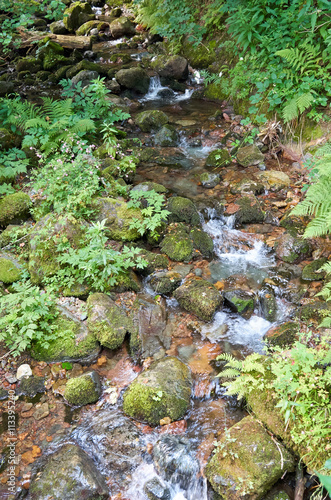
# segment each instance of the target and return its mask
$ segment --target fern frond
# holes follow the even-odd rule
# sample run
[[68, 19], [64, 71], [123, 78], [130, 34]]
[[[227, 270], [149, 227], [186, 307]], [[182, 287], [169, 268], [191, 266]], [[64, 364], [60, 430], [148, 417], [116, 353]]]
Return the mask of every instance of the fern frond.
[[234, 378], [239, 376], [241, 372], [236, 369], [232, 368], [228, 368], [218, 374], [217, 376], [221, 378]]
[[299, 112], [301, 113], [310, 107], [314, 101], [314, 97], [312, 93], [310, 92], [306, 92], [308, 93], [303, 94], [298, 97], [296, 102]]
[[26, 121], [24, 125], [24, 129], [27, 130], [31, 128], [42, 128], [44, 129], [49, 128], [49, 124], [45, 119], [44, 117], [36, 117]]
[[71, 129], [72, 132], [75, 133], [79, 133], [91, 131], [95, 129], [95, 125], [93, 121], [87, 118], [86, 119], [82, 119], [77, 122]]
[[68, 118], [72, 115], [73, 111], [72, 103], [72, 99], [67, 99], [59, 101], [56, 101], [50, 98], [43, 98], [43, 113], [48, 117], [51, 122], [57, 121], [66, 117]]
[[286, 103], [286, 104], [283, 109], [282, 114], [284, 121], [287, 122], [294, 120], [298, 115], [298, 111], [297, 98], [295, 97]]
[[331, 233], [331, 223], [330, 216], [326, 215], [322, 215], [322, 216], [315, 217], [308, 225], [304, 233], [304, 237], [307, 238], [312, 238], [321, 236], [327, 234]]
[[235, 358], [230, 354], [228, 353], [223, 353], [217, 357], [217, 360], [223, 360], [227, 362], [230, 366], [232, 368], [236, 368], [234, 369], [241, 370], [242, 368], [242, 361]]

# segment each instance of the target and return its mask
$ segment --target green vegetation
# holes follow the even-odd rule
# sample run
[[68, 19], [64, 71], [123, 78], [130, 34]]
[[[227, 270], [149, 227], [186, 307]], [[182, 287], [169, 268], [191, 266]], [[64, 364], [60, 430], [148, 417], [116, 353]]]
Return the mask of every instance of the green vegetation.
[[159, 237], [159, 231], [161, 226], [166, 220], [170, 213], [168, 210], [164, 209], [165, 198], [162, 194], [158, 194], [154, 189], [148, 191], [134, 190], [130, 191], [130, 201], [127, 207], [138, 208], [144, 203], [148, 205], [140, 210], [144, 220], [137, 219], [133, 219], [130, 228], [133, 229], [137, 229], [140, 235], [144, 235], [148, 231], [151, 237], [155, 239]]

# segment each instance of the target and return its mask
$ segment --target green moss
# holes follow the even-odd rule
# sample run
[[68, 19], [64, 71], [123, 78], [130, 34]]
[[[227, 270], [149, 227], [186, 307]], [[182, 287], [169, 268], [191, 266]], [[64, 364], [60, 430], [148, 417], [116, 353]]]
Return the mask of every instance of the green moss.
[[0, 148], [6, 150], [11, 149], [9, 148], [20, 147], [21, 138], [8, 130], [4, 128], [0, 128]]
[[133, 219], [137, 219], [141, 221], [143, 217], [139, 208], [128, 208], [127, 203], [118, 199], [106, 198], [98, 198], [93, 205], [97, 213], [96, 219], [99, 221], [106, 220], [107, 236], [112, 239], [122, 241], [132, 241], [142, 237], [136, 228], [130, 228]]
[[41, 71], [41, 66], [40, 61], [33, 57], [24, 57], [26, 58], [21, 58], [17, 64], [16, 65], [16, 71], [19, 73], [23, 71], [28, 71], [31, 73], [37, 73], [40, 69]]
[[169, 357], [156, 362], [147, 370], [140, 375], [129, 387], [124, 395], [123, 404], [123, 411], [136, 419], [148, 422], [151, 425], [158, 425], [162, 418], [168, 417], [172, 420], [177, 420], [183, 417], [189, 406], [191, 390], [191, 377], [189, 369], [180, 361], [175, 358]]
[[24, 193], [19, 192], [5, 196], [0, 201], [0, 226], [6, 226], [11, 223], [17, 220], [19, 221], [24, 219], [28, 216], [31, 203], [30, 197]]
[[302, 279], [308, 281], [319, 281], [323, 280], [326, 274], [327, 273], [320, 268], [327, 262], [327, 258], [321, 258], [316, 260], [315, 260], [309, 264], [304, 267], [302, 273]]
[[176, 231], [172, 233], [165, 236], [162, 241], [160, 245], [161, 251], [163, 252], [172, 260], [180, 262], [187, 262], [191, 260], [193, 255], [193, 244], [191, 240], [187, 234], [183, 231]]
[[201, 230], [197, 228], [192, 230], [189, 234], [193, 241], [193, 245], [195, 249], [199, 250], [199, 251], [205, 258], [209, 258], [213, 255], [214, 249], [214, 243], [212, 239], [208, 234]]
[[99, 378], [96, 372], [90, 372], [74, 378], [69, 379], [66, 385], [64, 395], [65, 399], [71, 404], [76, 406], [80, 406], [96, 402], [99, 399], [101, 391], [101, 387]]
[[299, 236], [297, 235], [302, 235], [304, 231], [307, 224], [306, 223], [303, 218], [294, 215], [288, 214], [287, 214], [281, 219], [280, 224], [280, 226], [286, 229], [289, 234], [294, 237]]
[[199, 69], [204, 69], [212, 64], [217, 61], [218, 57], [215, 49], [217, 44], [217, 40], [205, 41], [197, 46], [193, 46], [192, 41], [185, 39], [182, 45], [181, 52], [188, 60], [193, 67]]
[[10, 260], [6, 258], [0, 257], [0, 281], [4, 283], [9, 284], [19, 280], [19, 279], [21, 275], [21, 271], [17, 265], [16, 265]]
[[193, 202], [187, 198], [178, 196], [176, 197], [171, 197], [168, 201], [167, 208], [171, 213], [168, 218], [170, 222], [182, 222], [193, 225], [200, 225], [200, 218], [196, 208]]
[[90, 20], [94, 19], [94, 15], [92, 10], [90, 4], [86, 2], [85, 3], [77, 1], [73, 3], [64, 11], [63, 20], [65, 27], [70, 31], [74, 31], [82, 25]]
[[33, 345], [31, 352], [32, 357], [39, 361], [53, 362], [56, 361], [78, 361], [92, 359], [99, 353], [99, 345], [94, 334], [88, 331], [81, 322], [73, 320], [64, 316], [59, 316], [54, 322], [55, 329], [59, 334], [58, 338], [52, 340], [47, 348], [36, 342]]
[[148, 110], [140, 113], [136, 116], [135, 121], [136, 123], [143, 132], [150, 132], [153, 130], [157, 130], [169, 122], [168, 117], [164, 112], [157, 110]]
[[210, 83], [206, 88], [204, 92], [204, 96], [209, 99], [213, 100], [222, 101], [226, 100], [228, 97], [227, 93], [223, 90], [219, 84], [215, 83]]
[[196, 278], [187, 281], [180, 287], [176, 289], [173, 295], [179, 303], [181, 307], [189, 312], [195, 314], [200, 319], [204, 321], [211, 321], [217, 309], [222, 303], [222, 298], [218, 290], [210, 283], [205, 280]]
[[102, 25], [103, 27], [105, 23], [101, 22], [98, 20], [93, 20], [89, 21], [80, 26], [76, 31], [76, 35], [79, 36], [83, 36], [89, 34], [90, 30], [94, 28], [101, 29]]
[[71, 79], [75, 76], [81, 71], [85, 70], [90, 71], [95, 71], [99, 74], [105, 74], [105, 70], [103, 69], [101, 65], [83, 59], [83, 60], [79, 62], [68, 70], [66, 73], [66, 78]]
[[260, 223], [264, 221], [265, 215], [264, 211], [261, 210], [260, 204], [257, 199], [253, 196], [246, 196], [236, 200], [236, 204], [239, 205], [240, 209], [235, 215], [236, 223], [239, 224], [243, 224]]
[[141, 253], [139, 255], [143, 257], [143, 259], [147, 261], [147, 265], [144, 269], [139, 271], [140, 273], [144, 275], [148, 275], [154, 272], [159, 269], [167, 269], [169, 265], [169, 262], [167, 256], [162, 254], [154, 253], [144, 249], [141, 249]]
[[267, 342], [269, 346], [278, 346], [283, 347], [288, 346], [293, 344], [297, 337], [298, 333], [300, 329], [300, 325], [298, 323], [289, 321], [291, 322], [286, 322], [271, 328], [265, 335], [264, 338]]
[[9, 225], [0, 235], [0, 248], [2, 248], [14, 243], [19, 239], [23, 237], [27, 234], [27, 229], [26, 225]]

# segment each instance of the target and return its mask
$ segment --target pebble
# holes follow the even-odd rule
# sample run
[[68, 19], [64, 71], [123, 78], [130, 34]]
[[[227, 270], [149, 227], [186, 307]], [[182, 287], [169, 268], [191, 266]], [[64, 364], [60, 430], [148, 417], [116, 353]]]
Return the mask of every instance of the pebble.
[[13, 384], [17, 382], [17, 378], [12, 374], [7, 372], [4, 376], [6, 380], [9, 384]]
[[48, 416], [49, 414], [49, 408], [48, 403], [43, 403], [40, 407], [36, 409], [37, 410], [33, 413], [33, 417], [38, 421]]
[[24, 377], [28, 377], [32, 376], [32, 372], [31, 368], [29, 364], [24, 364], [20, 366], [19, 367], [16, 374], [16, 377], [19, 381], [20, 380]]

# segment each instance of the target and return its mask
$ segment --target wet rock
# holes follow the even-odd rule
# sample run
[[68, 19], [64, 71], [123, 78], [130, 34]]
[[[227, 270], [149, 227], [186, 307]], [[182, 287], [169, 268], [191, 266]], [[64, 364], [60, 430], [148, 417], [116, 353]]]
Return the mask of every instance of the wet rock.
[[71, 4], [64, 12], [63, 16], [63, 21], [66, 29], [71, 32], [75, 31], [83, 24], [89, 21], [94, 19], [94, 15], [91, 6], [88, 2], [79, 2], [79, 1]]
[[39, 361], [53, 362], [62, 361], [78, 362], [87, 364], [93, 362], [97, 357], [100, 351], [100, 347], [93, 333], [89, 331], [84, 322], [80, 321], [67, 310], [61, 307], [60, 314], [53, 323], [55, 327], [62, 335], [55, 339], [50, 341], [47, 348], [39, 342], [34, 342], [31, 350], [31, 354], [33, 358]]
[[189, 312], [195, 314], [200, 319], [204, 321], [211, 321], [216, 311], [221, 305], [223, 301], [219, 292], [215, 286], [202, 279], [196, 278], [187, 281], [180, 287], [176, 289], [173, 295], [179, 303], [181, 307]]
[[312, 249], [309, 241], [296, 237], [292, 236], [288, 233], [284, 233], [276, 242], [274, 249], [276, 254], [278, 258], [285, 262], [290, 263], [297, 263], [309, 257], [312, 253]]
[[182, 222], [193, 225], [200, 225], [200, 218], [196, 208], [193, 202], [187, 198], [182, 197], [178, 196], [174, 196], [169, 199], [167, 204], [167, 208], [171, 213], [169, 216], [169, 222]]
[[209, 461], [205, 471], [206, 475], [212, 486], [222, 499], [231, 500], [239, 500], [248, 497], [257, 500], [261, 499], [274, 483], [287, 471], [293, 471], [295, 467], [295, 459], [280, 443], [276, 444], [264, 428], [255, 418], [248, 416], [230, 428], [228, 434], [221, 438], [215, 453]]
[[292, 345], [296, 339], [300, 329], [300, 325], [296, 322], [288, 321], [275, 326], [271, 327], [264, 336], [264, 340], [267, 341], [268, 346], [278, 346], [283, 347]]
[[110, 24], [109, 29], [112, 35], [112, 37], [116, 39], [121, 37], [126, 36], [130, 37], [135, 35], [136, 34], [136, 30], [134, 25], [128, 18], [124, 17], [119, 17], [116, 19]]
[[16, 259], [11, 254], [5, 253], [7, 254], [0, 254], [0, 281], [6, 284], [10, 284], [14, 282], [19, 280], [21, 276], [21, 267]]
[[109, 27], [108, 23], [101, 22], [98, 20], [92, 20], [85, 23], [79, 27], [76, 31], [76, 36], [84, 36], [90, 34], [91, 34], [92, 29], [96, 28], [98, 31], [102, 29], [105, 29]]
[[252, 315], [254, 311], [255, 303], [254, 296], [252, 293], [246, 292], [242, 290], [229, 290], [225, 292], [224, 291], [223, 295], [226, 306], [227, 305], [235, 312], [239, 314], [245, 318], [245, 319], [249, 319]]
[[236, 157], [237, 161], [241, 166], [246, 167], [257, 165], [260, 163], [264, 162], [264, 156], [260, 151], [258, 147], [254, 145], [250, 145], [238, 149], [238, 151]]
[[301, 277], [303, 280], [310, 281], [320, 281], [324, 279], [326, 274], [326, 271], [320, 269], [327, 262], [327, 258], [321, 258], [315, 260], [303, 268]]
[[135, 219], [142, 220], [141, 210], [137, 208], [128, 208], [127, 203], [118, 199], [106, 198], [98, 198], [94, 203], [94, 208], [96, 209], [97, 213], [95, 220], [100, 221], [106, 220], [105, 227], [106, 225], [106, 234], [111, 239], [122, 241], [131, 241], [140, 238], [141, 236], [137, 229], [133, 228], [133, 229], [130, 228], [132, 220]]
[[140, 183], [132, 188], [132, 191], [138, 190], [139, 191], [144, 191], [144, 192], [153, 190], [159, 194], [163, 194], [167, 193], [168, 190], [162, 185], [154, 182], [148, 181]]
[[168, 357], [153, 363], [150, 367], [139, 375], [135, 381], [131, 383], [124, 395], [123, 404], [123, 409], [126, 414], [139, 420], [145, 421], [151, 425], [159, 425], [160, 420], [168, 416], [172, 421], [181, 419], [189, 408], [192, 385], [191, 373], [188, 367], [176, 358], [172, 357]]
[[39, 462], [36, 469], [36, 473], [31, 482], [29, 490], [29, 498], [32, 500], [46, 500], [50, 498], [57, 500], [62, 500], [66, 499], [75, 500], [100, 500], [109, 498], [109, 491], [105, 479], [100, 473], [94, 464], [93, 460], [77, 446], [72, 444], [66, 444], [54, 453], [43, 458]]
[[289, 177], [286, 173], [279, 171], [269, 170], [259, 173], [258, 176], [265, 186], [267, 190], [271, 191], [276, 192], [289, 187], [291, 182]]
[[[111, 477], [113, 482], [122, 489], [126, 485], [130, 483], [131, 475], [132, 471], [143, 461], [143, 457], [146, 450], [146, 445], [138, 428], [129, 418], [125, 417], [121, 411], [116, 409], [107, 408], [92, 414], [87, 415], [86, 419], [77, 429], [72, 432], [72, 438], [88, 453], [95, 458], [100, 465]], [[93, 439], [93, 436], [103, 437], [100, 439]]]
[[161, 242], [160, 247], [161, 251], [165, 253], [171, 260], [182, 262], [186, 262], [190, 261], [193, 255], [193, 243], [191, 239], [188, 234], [188, 229], [182, 224], [170, 224], [168, 227], [168, 233]]
[[218, 168], [224, 168], [228, 166], [232, 163], [232, 159], [227, 149], [217, 149], [215, 150], [210, 152], [208, 156], [207, 157], [205, 164], [205, 168], [208, 170], [212, 170], [212, 171]]
[[50, 24], [50, 29], [51, 33], [56, 34], [64, 35], [68, 34], [68, 31], [62, 19], [58, 21], [54, 21], [54, 22]]
[[26, 364], [21, 364], [23, 365], [20, 365], [17, 371], [16, 376], [17, 379], [20, 380], [23, 378], [29, 377], [32, 376], [32, 371], [30, 365]]
[[330, 302], [322, 302], [314, 299], [311, 303], [303, 305], [297, 310], [295, 315], [297, 319], [307, 324], [314, 322], [320, 323], [324, 319], [326, 315], [330, 315], [329, 311], [331, 310], [331, 306]]
[[140, 360], [154, 355], [162, 350], [170, 348], [171, 338], [164, 334], [166, 323], [166, 311], [163, 303], [159, 303], [148, 297], [140, 297], [135, 302], [130, 316], [134, 325], [131, 330], [130, 345], [130, 352], [132, 357], [136, 360]]
[[49, 407], [48, 403], [43, 403], [37, 408], [33, 414], [33, 416], [37, 421], [41, 420], [49, 415], [50, 411], [49, 412]]
[[182, 80], [186, 80], [188, 76], [188, 61], [184, 58], [180, 56], [173, 56], [169, 58], [168, 56], [158, 56], [156, 60], [153, 63], [153, 67], [161, 77], [169, 79]]
[[167, 295], [172, 293], [180, 284], [182, 280], [181, 274], [171, 271], [167, 271], [165, 272], [158, 272], [151, 275], [151, 282], [150, 280], [151, 285], [155, 291], [155, 292], [159, 294], [163, 294]]
[[43, 282], [44, 278], [51, 276], [60, 269], [60, 265], [57, 259], [58, 255], [57, 250], [57, 245], [64, 238], [68, 241], [72, 247], [76, 249], [82, 246], [82, 242], [84, 237], [84, 232], [82, 228], [81, 223], [72, 217], [61, 216], [56, 214], [49, 214], [39, 220], [34, 227], [29, 236], [29, 262], [28, 266], [31, 277], [31, 281], [35, 284], [39, 284]]
[[14, 83], [9, 81], [0, 81], [0, 97], [4, 97], [8, 94], [13, 92], [14, 90]]
[[98, 78], [98, 74], [96, 71], [82, 70], [72, 78], [72, 86], [76, 86], [80, 81], [83, 88], [84, 87], [88, 85], [93, 81], [91, 80], [95, 80]]
[[189, 440], [185, 437], [173, 435], [163, 435], [156, 443], [153, 448], [153, 459], [156, 468], [161, 477], [170, 482], [173, 478], [184, 490], [189, 490], [190, 484], [195, 481], [200, 469], [200, 466], [191, 449]]
[[303, 234], [305, 230], [306, 224], [303, 219], [304, 218], [289, 214], [285, 214], [285, 215], [281, 220], [279, 225], [287, 230], [287, 232], [292, 235], [291, 236], [295, 237]]
[[240, 207], [235, 214], [236, 225], [259, 223], [263, 222], [265, 214], [261, 208], [259, 201], [252, 194], [251, 196], [245, 196], [239, 199], [234, 203]]
[[262, 317], [268, 321], [273, 322], [276, 320], [277, 310], [277, 303], [276, 299], [275, 294], [271, 286], [265, 284], [259, 291], [259, 298], [261, 310]]
[[30, 197], [26, 194], [21, 192], [17, 192], [3, 197], [0, 201], [0, 227], [6, 226], [9, 224], [13, 224], [18, 223], [26, 219], [28, 216], [31, 203]]
[[210, 189], [214, 188], [220, 181], [220, 174], [208, 173], [207, 172], [200, 175], [200, 181], [203, 187]]
[[194, 228], [196, 229], [191, 230], [189, 234], [193, 242], [194, 249], [198, 250], [202, 255], [203, 257], [208, 258], [212, 258], [214, 251], [214, 243], [211, 237], [205, 232], [198, 228]]
[[158, 130], [163, 126], [168, 123], [168, 116], [164, 112], [157, 110], [148, 110], [140, 113], [136, 116], [135, 121], [139, 128], [144, 132], [150, 132], [153, 130]]
[[144, 249], [141, 249], [141, 253], [139, 254], [147, 263], [146, 267], [139, 272], [145, 276], [151, 274], [157, 270], [162, 269], [168, 269], [169, 263], [167, 256], [162, 254], [154, 253]]
[[94, 371], [91, 371], [80, 376], [71, 378], [67, 382], [64, 394], [65, 399], [72, 405], [77, 406], [81, 406], [96, 402], [99, 398], [102, 392], [100, 380], [98, 373]]
[[22, 395], [26, 396], [33, 397], [37, 394], [46, 392], [45, 383], [45, 378], [36, 376], [32, 376], [28, 378], [22, 378], [19, 383], [19, 385], [17, 389], [17, 395]]
[[171, 496], [169, 489], [161, 483], [161, 481], [156, 477], [146, 482], [144, 486], [144, 491], [149, 499], [152, 500], [170, 500]]
[[231, 181], [230, 190], [231, 194], [236, 194], [253, 193], [254, 195], [261, 194], [264, 192], [264, 185], [261, 183], [256, 181], [256, 180], [245, 178], [241, 178], [238, 182], [234, 181]]
[[137, 67], [133, 67], [128, 69], [123, 69], [119, 71], [114, 75], [118, 83], [123, 87], [128, 89], [133, 90], [141, 94], [147, 93], [149, 86], [150, 78], [146, 71], [141, 68]]
[[177, 133], [175, 128], [173, 126], [169, 125], [165, 125], [155, 134], [154, 138], [154, 142], [155, 146], [166, 147], [172, 147], [176, 146], [178, 139]]
[[132, 330], [132, 323], [125, 313], [110, 297], [103, 293], [94, 293], [88, 297], [87, 303], [88, 311], [88, 320], [87, 322], [89, 330], [93, 333], [102, 346], [104, 346], [110, 349], [115, 349], [121, 346], [127, 332]]

